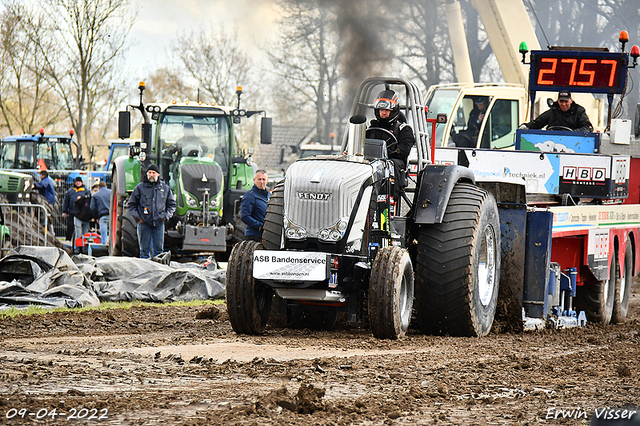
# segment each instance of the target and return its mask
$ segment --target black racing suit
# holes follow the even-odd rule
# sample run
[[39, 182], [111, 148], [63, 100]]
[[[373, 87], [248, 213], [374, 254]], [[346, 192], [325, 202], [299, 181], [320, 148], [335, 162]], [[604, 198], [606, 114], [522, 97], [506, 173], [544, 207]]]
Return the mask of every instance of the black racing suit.
[[406, 177], [404, 171], [407, 167], [408, 157], [415, 142], [415, 138], [411, 126], [401, 120], [396, 120], [392, 123], [387, 123], [374, 119], [370, 123], [370, 128], [377, 127], [390, 131], [396, 137], [397, 144], [392, 143], [392, 141], [387, 141], [388, 158], [393, 161], [394, 165], [396, 180], [400, 188], [406, 186]]
[[548, 127], [559, 126], [567, 127], [576, 132], [593, 132], [593, 127], [586, 113], [585, 108], [573, 102], [570, 107], [566, 112], [562, 111], [557, 101], [549, 109], [541, 114], [534, 120], [525, 124], [530, 129], [541, 129], [546, 126]]

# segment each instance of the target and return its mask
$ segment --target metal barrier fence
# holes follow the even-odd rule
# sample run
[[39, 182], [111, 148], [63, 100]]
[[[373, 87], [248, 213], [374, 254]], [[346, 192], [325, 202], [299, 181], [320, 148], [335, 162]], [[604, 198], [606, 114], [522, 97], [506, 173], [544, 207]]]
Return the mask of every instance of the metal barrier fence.
[[[10, 248], [26, 245], [35, 246], [48, 246], [53, 245], [53, 239], [55, 239], [47, 210], [43, 205], [35, 204], [3, 204], [0, 204], [0, 225], [4, 225], [4, 229], [0, 235], [1, 242], [0, 247], [0, 257], [4, 257]], [[5, 232], [8, 231], [8, 239]]]

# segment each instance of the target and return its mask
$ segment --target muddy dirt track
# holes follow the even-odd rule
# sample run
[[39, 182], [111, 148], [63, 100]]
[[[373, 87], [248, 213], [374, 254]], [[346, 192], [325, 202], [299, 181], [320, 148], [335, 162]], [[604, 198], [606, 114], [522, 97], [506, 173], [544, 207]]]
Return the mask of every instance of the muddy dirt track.
[[629, 320], [625, 324], [602, 327], [593, 323], [582, 329], [517, 334], [495, 333], [481, 339], [426, 336], [411, 331], [402, 341], [378, 341], [368, 331], [342, 327], [331, 332], [314, 332], [304, 329], [267, 330], [265, 337], [236, 336], [230, 327], [225, 306], [153, 307], [39, 315], [0, 319], [0, 424], [208, 425], [221, 424], [272, 425], [413, 425], [417, 424], [520, 425], [588, 424], [594, 414], [616, 416], [612, 409], [640, 405], [640, 288], [637, 282], [633, 286]]

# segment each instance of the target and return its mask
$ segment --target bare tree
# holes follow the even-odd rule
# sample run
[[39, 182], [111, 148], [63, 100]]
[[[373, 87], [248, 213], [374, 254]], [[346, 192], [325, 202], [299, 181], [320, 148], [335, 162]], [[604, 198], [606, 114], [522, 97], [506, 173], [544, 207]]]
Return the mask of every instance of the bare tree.
[[214, 32], [204, 29], [186, 34], [179, 35], [176, 42], [172, 45], [171, 50], [178, 63], [183, 67], [185, 76], [194, 79], [200, 88], [217, 103], [223, 105], [232, 105], [235, 98], [237, 86], [251, 85], [250, 71], [253, 65], [251, 60], [238, 45], [237, 31], [228, 31], [223, 27]]
[[18, 2], [12, 1], [3, 1], [4, 11], [0, 17], [0, 39], [2, 48], [0, 52], [0, 112], [2, 125], [11, 134], [17, 132], [34, 134], [39, 127], [50, 127], [64, 118], [58, 97], [45, 80], [44, 61], [37, 53], [36, 45], [29, 36], [30, 31], [41, 39], [43, 44], [49, 39], [47, 26], [42, 25], [43, 19], [36, 11]]
[[339, 100], [338, 84], [340, 79], [339, 66], [339, 43], [335, 13], [328, 8], [321, 8], [318, 1], [293, 0], [281, 2], [283, 17], [280, 24], [281, 35], [276, 47], [269, 54], [275, 72], [281, 80], [275, 96], [285, 100], [297, 119], [303, 118], [305, 112], [316, 119], [317, 137], [322, 141], [328, 141], [332, 127], [331, 123], [336, 105]]
[[146, 81], [145, 99], [149, 102], [168, 102], [171, 100], [182, 100], [192, 98], [194, 91], [193, 87], [188, 85], [175, 67], [161, 67], [153, 72]]
[[419, 80], [425, 88], [444, 82], [454, 81], [454, 63], [451, 51], [446, 19], [443, 6], [444, 1], [428, 2], [417, 0], [407, 0], [394, 19], [397, 37], [396, 38], [396, 58], [410, 73], [409, 77]]
[[119, 74], [122, 68], [121, 63], [126, 47], [127, 36], [137, 16], [129, 14], [130, 0], [46, 0], [41, 4], [46, 15], [58, 17], [52, 21], [54, 49], [48, 49], [34, 34], [32, 39], [39, 43], [39, 53], [46, 62], [46, 70], [49, 83], [59, 94], [81, 146], [88, 147], [88, 141], [94, 126], [106, 126], [113, 112], [104, 112], [105, 105], [123, 98], [118, 95], [124, 88]]

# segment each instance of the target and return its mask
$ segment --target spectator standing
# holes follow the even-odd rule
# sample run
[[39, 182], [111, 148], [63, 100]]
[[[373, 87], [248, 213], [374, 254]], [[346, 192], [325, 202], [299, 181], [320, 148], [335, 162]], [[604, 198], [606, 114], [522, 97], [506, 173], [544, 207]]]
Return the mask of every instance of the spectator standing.
[[165, 222], [172, 217], [176, 209], [176, 203], [175, 198], [169, 186], [159, 178], [159, 170], [157, 165], [151, 164], [148, 168], [146, 174], [147, 179], [136, 186], [127, 204], [128, 211], [138, 223], [137, 232], [140, 250], [140, 258], [147, 258], [155, 257], [163, 252], [164, 244], [164, 234]]
[[111, 192], [104, 181], [100, 181], [98, 185], [98, 190], [92, 196], [90, 204], [90, 208], [94, 218], [98, 221], [99, 225], [101, 240], [102, 245], [108, 242], [109, 208], [110, 204]]
[[254, 186], [243, 196], [241, 204], [241, 219], [247, 226], [244, 236], [248, 239], [260, 242], [262, 238], [263, 228], [268, 202], [270, 198], [270, 194], [266, 187], [268, 179], [266, 170], [257, 170], [254, 177]]
[[51, 234], [55, 236], [52, 218], [56, 201], [54, 181], [49, 177], [48, 173], [45, 169], [41, 169], [40, 174], [41, 178], [40, 182], [35, 182], [34, 186], [38, 191], [41, 197], [45, 199], [47, 203], [41, 203], [45, 208], [48, 218], [48, 229]]
[[52, 206], [56, 205], [55, 204], [55, 195], [54, 182], [49, 176], [46, 170], [40, 170], [41, 182], [35, 182], [34, 186], [38, 191], [41, 196]]
[[73, 241], [75, 247], [75, 240], [81, 237], [84, 233], [88, 232], [89, 223], [76, 218], [75, 203], [79, 199], [91, 193], [84, 186], [82, 178], [79, 176], [75, 178], [73, 187], [69, 189], [65, 195], [63, 206], [63, 218], [67, 218], [68, 227], [69, 229], [69, 222], [73, 221], [73, 232], [70, 233], [68, 228], [67, 231], [67, 240], [71, 239]]

